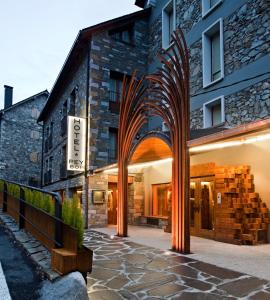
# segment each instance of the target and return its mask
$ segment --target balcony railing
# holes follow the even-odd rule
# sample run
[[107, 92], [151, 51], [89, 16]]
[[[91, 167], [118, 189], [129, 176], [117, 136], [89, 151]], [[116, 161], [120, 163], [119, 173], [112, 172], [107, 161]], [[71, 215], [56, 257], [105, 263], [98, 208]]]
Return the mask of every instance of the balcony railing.
[[67, 133], [67, 116], [64, 116], [61, 121], [61, 136], [65, 136]]
[[119, 113], [120, 104], [121, 94], [117, 92], [113, 91], [109, 91], [109, 110], [113, 113]]

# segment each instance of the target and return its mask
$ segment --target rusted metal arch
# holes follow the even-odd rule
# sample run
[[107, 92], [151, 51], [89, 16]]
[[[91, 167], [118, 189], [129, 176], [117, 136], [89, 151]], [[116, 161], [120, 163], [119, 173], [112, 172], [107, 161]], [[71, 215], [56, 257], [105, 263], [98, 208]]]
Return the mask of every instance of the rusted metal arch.
[[135, 74], [132, 77], [130, 82], [124, 79], [119, 121], [118, 156], [118, 215], [117, 234], [120, 236], [127, 236], [128, 214], [127, 208], [128, 194], [128, 176], [127, 165], [134, 146], [133, 143], [134, 138], [140, 129], [147, 121], [149, 116], [160, 116], [167, 124], [170, 131], [170, 136], [172, 147], [173, 160], [172, 169], [172, 247], [175, 251], [187, 253], [190, 251], [189, 212], [189, 155], [187, 147], [187, 142], [189, 139], [189, 59], [187, 46], [182, 32], [179, 30], [172, 35], [173, 46], [158, 56], [159, 59], [163, 65], [155, 74], [137, 80]]
[[138, 146], [145, 140], [151, 137], [155, 137], [160, 139], [166, 143], [170, 148], [171, 150], [172, 148], [172, 146], [171, 141], [168, 135], [163, 132], [161, 132], [157, 130], [152, 130], [142, 135], [133, 145], [131, 149], [130, 154], [128, 160], [130, 161]]

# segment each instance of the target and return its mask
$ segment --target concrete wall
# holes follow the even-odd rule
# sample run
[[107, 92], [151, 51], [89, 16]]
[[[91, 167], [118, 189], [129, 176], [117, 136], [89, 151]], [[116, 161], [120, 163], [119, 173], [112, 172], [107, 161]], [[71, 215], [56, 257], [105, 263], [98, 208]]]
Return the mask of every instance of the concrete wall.
[[218, 166], [231, 165], [247, 165], [251, 166], [251, 174], [254, 174], [255, 191], [258, 192], [262, 200], [270, 207], [270, 174], [269, 170], [270, 166], [269, 155], [270, 144], [270, 140], [266, 140], [268, 141], [263, 141], [241, 146], [222, 149], [203, 153], [194, 155], [191, 156], [191, 165], [204, 164], [204, 163], [215, 162]]

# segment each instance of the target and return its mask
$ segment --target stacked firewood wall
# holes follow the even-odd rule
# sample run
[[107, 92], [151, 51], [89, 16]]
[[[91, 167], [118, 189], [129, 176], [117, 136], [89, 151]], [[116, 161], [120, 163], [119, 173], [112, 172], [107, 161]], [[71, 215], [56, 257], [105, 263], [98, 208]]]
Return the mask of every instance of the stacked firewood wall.
[[215, 185], [216, 199], [220, 198], [221, 201], [217, 201], [215, 212], [215, 232], [216, 240], [238, 244], [245, 244], [254, 245], [260, 243], [265, 243], [267, 239], [267, 228], [269, 221], [269, 213], [266, 204], [260, 199], [259, 194], [255, 192], [254, 178], [250, 171], [250, 166], [241, 166], [233, 167], [215, 167]]

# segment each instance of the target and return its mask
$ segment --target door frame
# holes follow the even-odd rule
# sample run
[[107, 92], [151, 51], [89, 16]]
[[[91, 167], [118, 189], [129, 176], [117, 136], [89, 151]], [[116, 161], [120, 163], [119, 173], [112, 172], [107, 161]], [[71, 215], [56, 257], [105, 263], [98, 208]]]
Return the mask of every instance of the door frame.
[[[191, 235], [205, 238], [214, 239], [215, 239], [215, 211], [216, 203], [215, 198], [216, 200], [215, 193], [215, 179], [214, 175], [210, 175], [208, 176], [201, 176], [191, 177], [190, 180], [190, 186], [194, 181], [195, 183], [195, 198], [194, 200], [196, 205], [195, 207], [196, 209], [194, 219], [194, 227], [190, 225], [190, 229]], [[201, 212], [202, 214], [201, 207], [201, 183], [203, 182], [210, 182], [210, 200], [212, 216], [211, 215], [212, 223], [212, 229], [202, 229], [201, 227], [202, 217]]]

